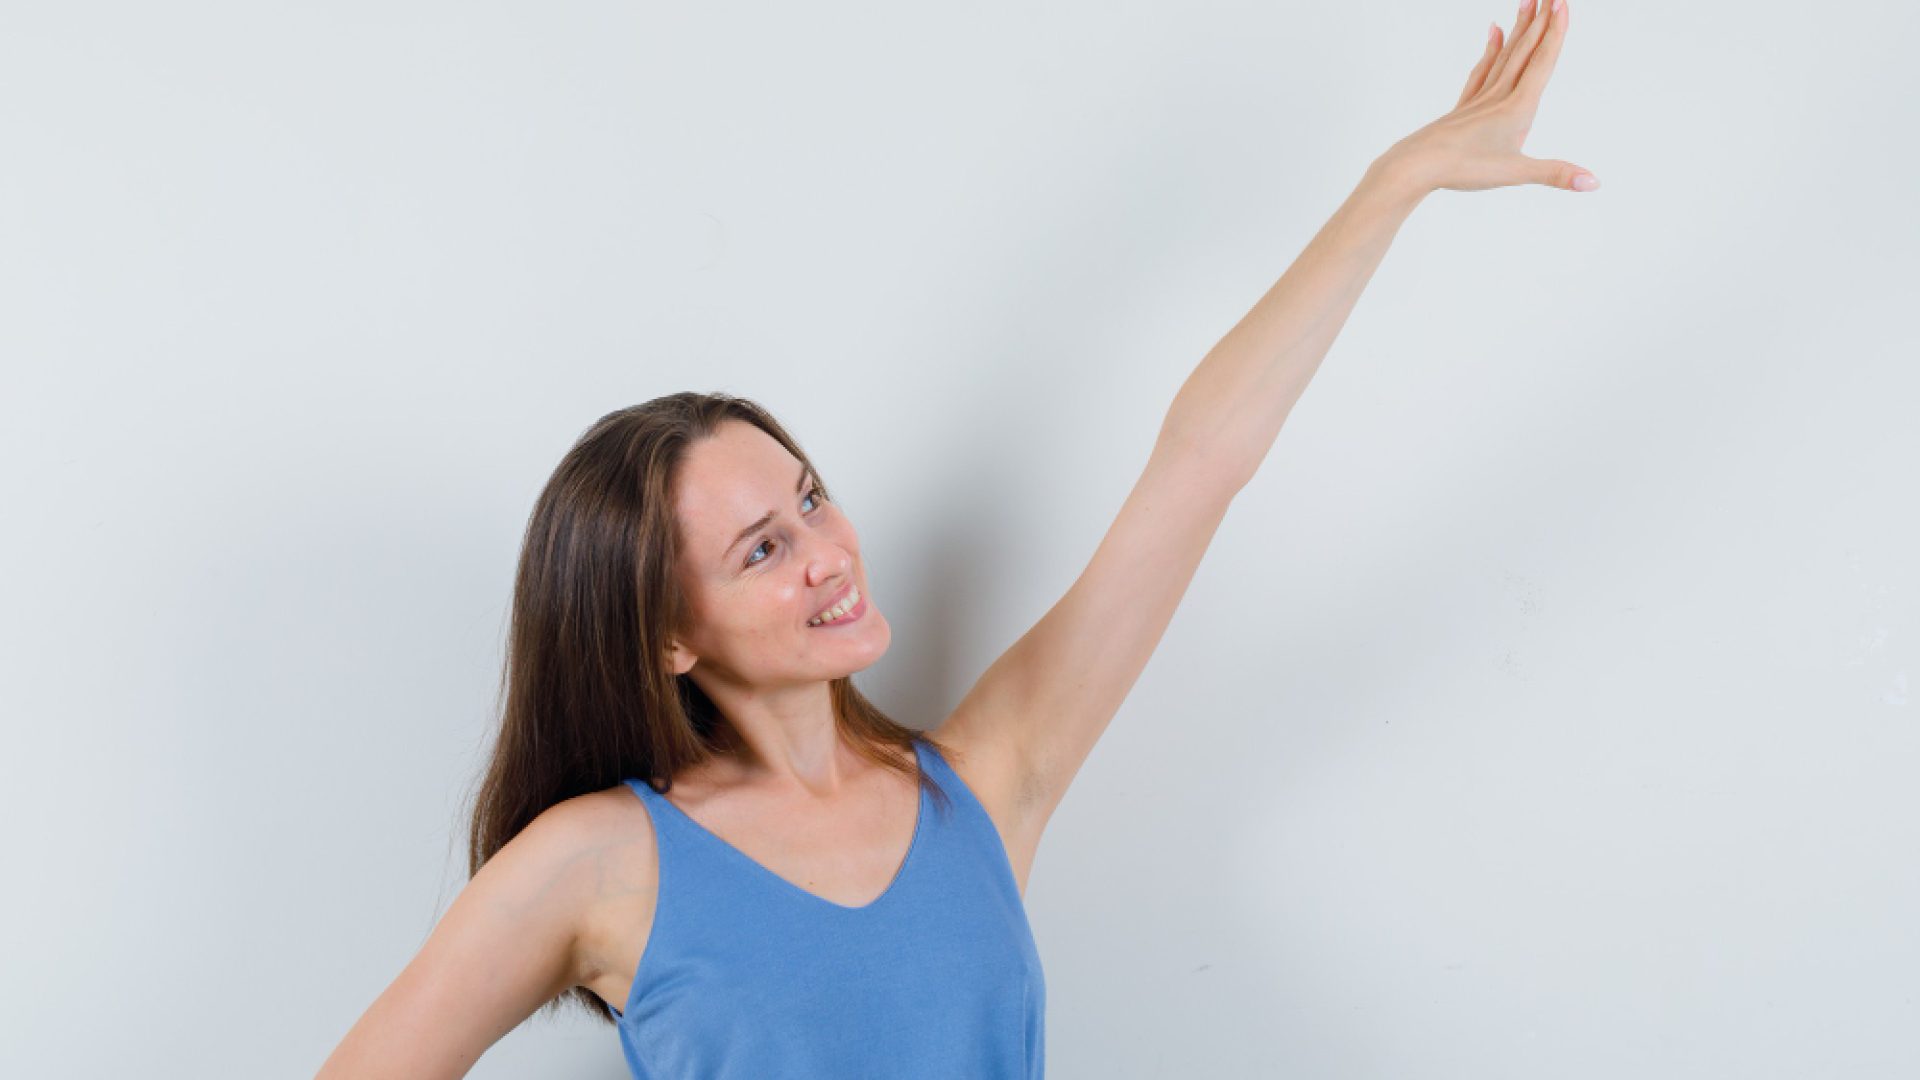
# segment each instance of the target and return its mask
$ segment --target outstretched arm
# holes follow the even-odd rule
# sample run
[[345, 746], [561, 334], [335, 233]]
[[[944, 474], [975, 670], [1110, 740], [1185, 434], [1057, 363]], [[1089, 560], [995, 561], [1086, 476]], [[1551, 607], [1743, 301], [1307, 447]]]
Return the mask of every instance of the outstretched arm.
[[1183, 384], [1164, 419], [1156, 451], [1195, 457], [1193, 480], [1230, 495], [1250, 480], [1276, 439], [1282, 425], [1317, 370], [1402, 225], [1425, 194], [1406, 171], [1384, 156], [1370, 166], [1362, 180], [1295, 260], [1246, 315], [1217, 342]]
[[935, 733], [983, 763], [975, 774], [1005, 785], [1000, 802], [1011, 813], [1016, 862], [1033, 850], [1046, 820], [1156, 648], [1230, 502], [1253, 475], [1406, 217], [1428, 192], [1439, 189], [1472, 190], [1531, 182], [1583, 191], [1583, 171], [1568, 163], [1528, 158], [1518, 152], [1564, 35], [1567, 11], [1559, 5], [1548, 19], [1534, 19], [1528, 5], [1505, 46], [1496, 30], [1452, 112], [1396, 144], [1371, 165], [1357, 188], [1255, 307], [1210, 350], [1176, 395], [1144, 471], [1088, 565], [1063, 598], [987, 670]]
[[1532, 1], [1523, 6], [1512, 39], [1503, 46], [1497, 25], [1454, 110], [1396, 144], [1370, 166], [1361, 182], [1295, 261], [1246, 316], [1216, 344], [1182, 386], [1164, 422], [1160, 442], [1194, 450], [1206, 459], [1207, 482], [1240, 488], [1258, 468], [1403, 223], [1426, 194], [1436, 189], [1473, 190], [1530, 183], [1584, 191], [1598, 186], [1589, 173], [1567, 162], [1529, 158], [1519, 152], [1565, 35], [1567, 10], [1560, 8], [1535, 18]]

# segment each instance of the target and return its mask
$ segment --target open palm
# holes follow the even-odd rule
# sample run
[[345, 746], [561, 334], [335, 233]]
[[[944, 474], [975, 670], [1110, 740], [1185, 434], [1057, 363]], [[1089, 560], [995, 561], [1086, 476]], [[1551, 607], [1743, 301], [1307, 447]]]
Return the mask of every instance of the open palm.
[[1429, 188], [1468, 191], [1523, 184], [1537, 184], [1573, 190], [1591, 190], [1599, 184], [1587, 170], [1566, 161], [1532, 158], [1520, 152], [1567, 32], [1567, 0], [1548, 0], [1553, 8], [1541, 14], [1537, 0], [1525, 0], [1510, 38], [1503, 40], [1496, 26], [1454, 109], [1396, 144], [1389, 152]]

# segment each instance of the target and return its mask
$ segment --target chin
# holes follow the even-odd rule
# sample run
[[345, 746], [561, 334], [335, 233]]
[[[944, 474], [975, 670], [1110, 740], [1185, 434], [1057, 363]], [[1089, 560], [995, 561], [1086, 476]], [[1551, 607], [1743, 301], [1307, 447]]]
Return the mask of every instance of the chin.
[[863, 632], [857, 643], [851, 642], [845, 644], [847, 651], [860, 651], [866, 654], [864, 660], [856, 660], [857, 665], [843, 674], [850, 675], [870, 667], [884, 655], [891, 643], [891, 628], [877, 608], [873, 608], [862, 618]]

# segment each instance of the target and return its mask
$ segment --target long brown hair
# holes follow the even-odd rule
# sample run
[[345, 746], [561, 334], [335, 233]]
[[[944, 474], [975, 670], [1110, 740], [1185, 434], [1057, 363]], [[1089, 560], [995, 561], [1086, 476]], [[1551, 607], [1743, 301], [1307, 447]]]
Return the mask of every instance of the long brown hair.
[[[680, 538], [672, 509], [678, 463], [689, 448], [731, 419], [756, 424], [812, 470], [812, 462], [778, 422], [758, 403], [723, 393], [680, 392], [609, 413], [595, 422], [563, 457], [539, 495], [528, 520], [516, 576], [502, 677], [498, 736], [472, 809], [469, 833], [469, 877], [542, 812], [564, 800], [639, 778], [665, 793], [675, 773], [726, 751], [728, 733], [715, 706], [689, 677], [672, 673], [669, 657], [672, 629], [685, 624], [688, 608], [674, 576]], [[837, 729], [865, 758], [913, 777], [913, 740], [925, 740], [951, 760], [951, 749], [887, 717], [854, 687], [850, 676], [831, 680], [831, 698]], [[576, 986], [541, 1006], [551, 1012], [570, 998], [607, 1023], [616, 1022], [606, 1004], [584, 987]], [[931, 775], [919, 780], [943, 806], [949, 796]]]

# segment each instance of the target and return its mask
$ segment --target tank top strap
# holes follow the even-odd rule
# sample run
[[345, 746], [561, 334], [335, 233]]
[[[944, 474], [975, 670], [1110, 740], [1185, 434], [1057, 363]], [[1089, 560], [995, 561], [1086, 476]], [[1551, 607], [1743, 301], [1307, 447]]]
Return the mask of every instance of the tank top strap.
[[664, 800], [664, 796], [657, 792], [646, 779], [638, 778], [628, 778], [623, 781], [640, 799], [644, 803], [652, 816], [660, 816], [655, 812], [657, 803]]
[[997, 826], [974, 792], [934, 745], [917, 736], [914, 741], [923, 769], [947, 796], [950, 807], [940, 808], [940, 833], [944, 843], [965, 851], [975, 873], [983, 874], [1009, 902], [1023, 907], [1010, 859]]
[[695, 827], [694, 823], [669, 802], [665, 795], [655, 790], [647, 780], [642, 778], [628, 778], [623, 781], [640, 799], [652, 820], [657, 846], [678, 846], [685, 829]]
[[645, 778], [627, 778], [623, 782], [640, 798], [651, 820], [655, 840], [658, 874], [663, 878], [672, 870], [679, 870], [683, 863], [700, 861], [700, 837], [690, 834], [701, 828], [669, 802], [665, 795], [655, 790]]

